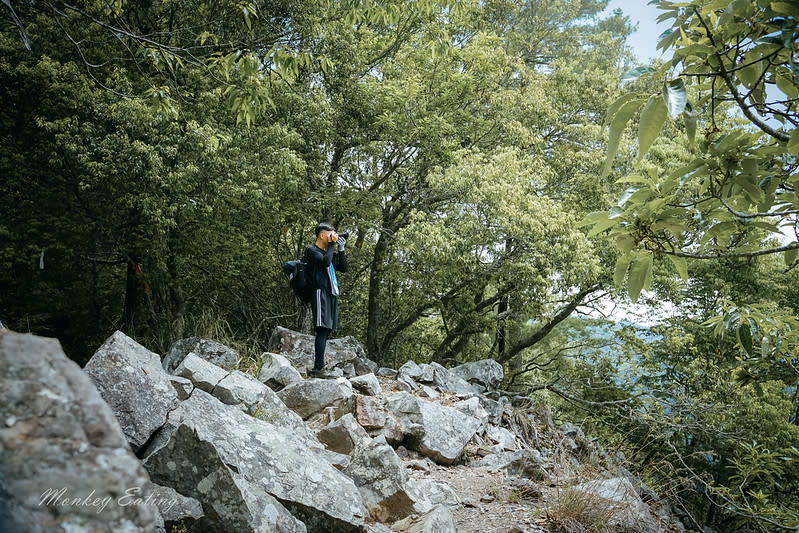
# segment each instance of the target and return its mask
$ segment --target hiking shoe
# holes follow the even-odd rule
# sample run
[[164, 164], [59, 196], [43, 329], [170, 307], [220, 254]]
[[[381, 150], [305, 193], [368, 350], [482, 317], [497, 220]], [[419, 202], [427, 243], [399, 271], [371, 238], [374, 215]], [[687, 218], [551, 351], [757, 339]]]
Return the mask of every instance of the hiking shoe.
[[335, 379], [340, 376], [335, 373], [331, 371], [323, 369], [312, 369], [308, 371], [308, 377], [310, 378], [331, 379]]

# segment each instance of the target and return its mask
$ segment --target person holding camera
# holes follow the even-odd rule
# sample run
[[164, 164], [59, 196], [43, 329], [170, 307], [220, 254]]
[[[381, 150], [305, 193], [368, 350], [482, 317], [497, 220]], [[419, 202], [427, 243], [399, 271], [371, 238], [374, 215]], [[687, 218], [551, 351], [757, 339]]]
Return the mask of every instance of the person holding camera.
[[313, 321], [316, 333], [314, 366], [308, 375], [325, 377], [323, 371], [325, 364], [325, 353], [327, 341], [330, 333], [337, 329], [338, 319], [338, 310], [337, 299], [339, 295], [339, 284], [336, 276], [337, 272], [347, 272], [348, 264], [345, 248], [347, 233], [338, 234], [331, 224], [323, 222], [315, 227], [316, 240], [314, 244], [305, 249], [304, 259], [309, 268], [310, 279], [313, 284], [314, 290], [311, 300], [311, 306], [313, 313]]

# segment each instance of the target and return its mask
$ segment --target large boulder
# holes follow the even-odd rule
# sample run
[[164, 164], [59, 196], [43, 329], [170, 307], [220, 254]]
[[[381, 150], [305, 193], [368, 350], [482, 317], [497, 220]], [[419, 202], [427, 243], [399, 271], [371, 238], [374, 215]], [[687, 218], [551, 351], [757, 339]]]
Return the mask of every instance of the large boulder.
[[466, 445], [481, 426], [481, 421], [455, 409], [433, 402], [421, 399], [404, 392], [386, 394], [384, 398], [386, 407], [399, 419], [410, 445], [440, 464], [452, 464], [460, 458]]
[[188, 353], [174, 370], [174, 374], [189, 380], [198, 388], [212, 395], [218, 383], [222, 381], [229, 373], [229, 372], [221, 367], [203, 359], [193, 353]]
[[163, 367], [168, 373], [172, 373], [189, 353], [193, 353], [199, 357], [227, 370], [231, 370], [235, 368], [241, 356], [236, 351], [216, 341], [194, 337], [177, 340], [170, 348], [167, 354], [162, 361]]
[[[314, 359], [314, 337], [296, 332], [282, 327], [276, 327], [270, 338], [269, 345], [269, 351], [284, 355], [294, 367], [303, 372], [308, 369], [313, 367]], [[328, 340], [325, 353], [326, 367], [333, 368], [358, 359], [366, 359], [365, 351], [362, 346], [354, 337], [348, 336]]]
[[433, 362], [428, 365], [420, 365], [423, 369], [428, 367], [433, 376], [432, 383], [442, 391], [451, 392], [458, 394], [480, 393], [484, 389], [479, 385], [475, 385], [471, 384], [438, 363]]
[[[156, 506], [146, 500], [151, 497], [148, 475], [131, 449], [117, 419], [92, 382], [76, 363], [65, 356], [57, 340], [0, 331], [0, 443], [0, 532], [48, 533], [56, 531], [163, 531], [163, 522]], [[129, 501], [130, 489], [141, 489], [142, 501]]]
[[372, 518], [382, 522], [391, 522], [404, 518], [414, 511], [414, 501], [407, 495], [406, 486], [408, 476], [405, 466], [394, 450], [386, 441], [383, 436], [369, 441], [362, 441], [351, 454], [352, 461], [343, 472], [353, 479], [360, 492]]
[[504, 371], [502, 365], [493, 359], [485, 359], [479, 361], [466, 363], [455, 367], [449, 370], [455, 375], [470, 383], [476, 384], [488, 391], [498, 390], [504, 378]]
[[626, 478], [611, 478], [594, 480], [570, 488], [573, 493], [584, 494], [585, 505], [600, 507], [603, 515], [609, 515], [608, 526], [620, 530], [644, 533], [658, 533], [665, 530], [660, 524], [660, 520], [654, 516], [650, 509], [640, 497], [630, 481]]
[[198, 389], [207, 392], [226, 404], [234, 406], [262, 420], [292, 431], [318, 445], [316, 439], [300, 417], [286, 406], [273, 390], [253, 377], [236, 370], [229, 372], [193, 354], [188, 354], [175, 370], [176, 376], [185, 377]]
[[168, 412], [178, 404], [178, 394], [163, 369], [158, 355], [148, 350], [120, 331], [116, 331], [95, 353], [85, 366], [84, 370], [117, 417], [127, 440], [135, 451], [145, 444], [153, 433], [165, 423]]
[[262, 354], [263, 364], [259, 372], [258, 379], [270, 387], [274, 390], [279, 390], [290, 384], [301, 381], [303, 379], [301, 374], [292, 366], [290, 361], [283, 355], [266, 352]]
[[202, 502], [206, 515], [201, 521], [202, 531], [273, 532], [320, 532], [333, 530], [345, 533], [360, 531], [367, 511], [353, 482], [292, 432], [249, 416], [234, 406], [227, 405], [201, 390], [196, 390], [170, 414], [166, 425], [154, 438], [145, 455], [145, 464], [154, 482], [172, 487], [179, 492]]
[[353, 395], [352, 385], [344, 378], [339, 378], [335, 380], [311, 379], [291, 384], [277, 393], [278, 397], [282, 400], [284, 404], [302, 417], [306, 419], [328, 407], [339, 407], [346, 406], [352, 401]]

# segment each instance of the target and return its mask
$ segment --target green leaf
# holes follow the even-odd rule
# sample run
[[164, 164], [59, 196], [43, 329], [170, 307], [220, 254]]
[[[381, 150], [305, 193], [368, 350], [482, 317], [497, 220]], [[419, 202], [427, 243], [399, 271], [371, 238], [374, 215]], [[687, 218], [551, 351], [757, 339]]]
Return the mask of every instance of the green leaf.
[[639, 141], [639, 159], [643, 157], [648, 151], [654, 141], [659, 135], [666, 120], [668, 111], [664, 100], [658, 93], [649, 98], [641, 114], [639, 125], [638, 139]]
[[637, 79], [643, 75], [655, 72], [655, 68], [640, 66], [627, 71], [622, 77], [621, 80], [622, 82], [631, 81]]
[[609, 173], [612, 162], [617, 153], [622, 133], [627, 123], [633, 115], [641, 106], [645, 100], [640, 98], [624, 103], [613, 118], [610, 125], [608, 145], [607, 156], [601, 175], [604, 177]]
[[633, 256], [630, 254], [625, 254], [617, 259], [614, 271], [614, 276], [613, 278], [615, 286], [622, 287], [626, 275]]
[[795, 248], [786, 251], [784, 257], [785, 262], [786, 266], [790, 266], [794, 264], [799, 254], [799, 249]]
[[608, 107], [604, 122], [604, 126], [609, 126], [613, 119], [620, 109], [623, 106], [631, 101], [641, 99], [642, 95], [635, 93], [632, 93], [621, 96], [608, 106]]
[[746, 322], [740, 325], [738, 329], [738, 338], [739, 342], [744, 349], [750, 356], [753, 355], [753, 341], [752, 337], [750, 324]]
[[675, 118], [686, 109], [687, 101], [687, 93], [684, 82], [682, 78], [677, 78], [666, 84], [664, 84], [663, 93], [663, 97], [668, 108], [669, 115], [673, 118]]
[[671, 260], [675, 267], [678, 273], [683, 280], [689, 280], [688, 275], [687, 262], [685, 258], [680, 256], [668, 255], [669, 259]]
[[795, 154], [799, 153], [799, 128], [795, 128], [792, 132], [789, 140], [787, 144], [787, 149], [789, 153]]
[[685, 132], [688, 136], [688, 142], [693, 145], [696, 138], [696, 118], [698, 113], [696, 112], [690, 102], [685, 102], [685, 109], [682, 114], [685, 125]]
[[637, 302], [642, 289], [648, 289], [651, 284], [653, 259], [651, 253], [640, 253], [635, 259], [630, 268], [628, 282], [628, 294], [633, 302]]

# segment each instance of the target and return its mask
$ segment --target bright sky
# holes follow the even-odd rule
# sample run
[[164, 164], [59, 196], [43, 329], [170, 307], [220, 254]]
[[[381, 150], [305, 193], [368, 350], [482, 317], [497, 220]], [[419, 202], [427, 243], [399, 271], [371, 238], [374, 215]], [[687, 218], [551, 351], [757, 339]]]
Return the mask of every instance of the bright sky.
[[670, 27], [669, 21], [656, 24], [657, 17], [664, 12], [651, 5], [647, 5], [647, 0], [611, 0], [606, 11], [609, 15], [614, 9], [620, 9], [630, 18], [633, 23], [638, 25], [637, 30], [629, 37], [628, 42], [643, 64], [648, 64], [648, 60], [652, 58], [660, 58], [662, 51], [656, 49], [657, 39], [664, 31]]

